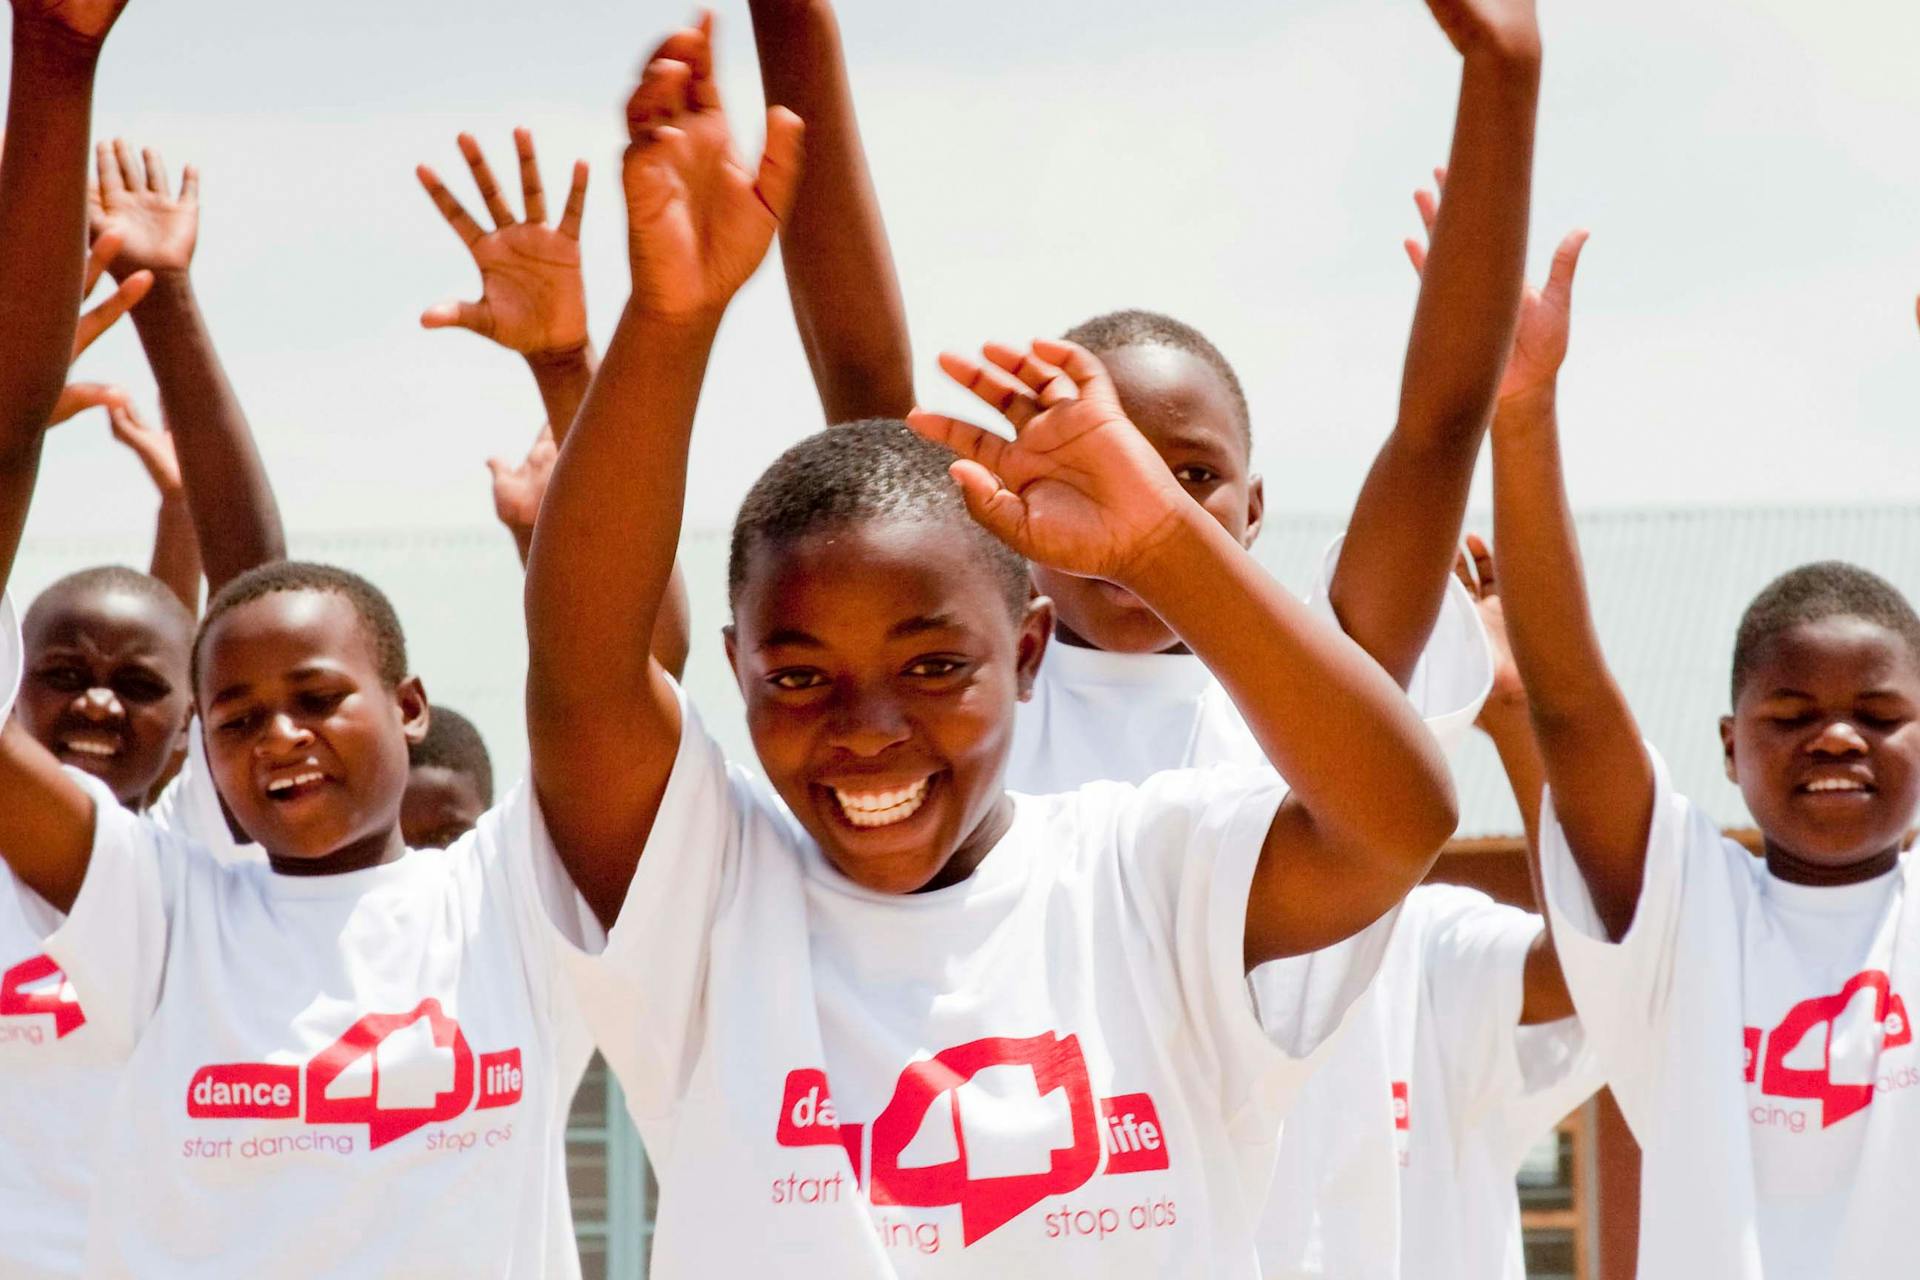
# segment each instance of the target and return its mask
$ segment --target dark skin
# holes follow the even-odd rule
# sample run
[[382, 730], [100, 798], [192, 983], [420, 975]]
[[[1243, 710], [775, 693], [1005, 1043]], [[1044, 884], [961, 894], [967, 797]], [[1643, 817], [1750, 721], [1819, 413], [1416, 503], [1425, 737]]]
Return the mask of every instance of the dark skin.
[[[1259, 531], [1264, 508], [1264, 483], [1252, 470], [1247, 430], [1238, 405], [1218, 372], [1202, 358], [1179, 348], [1142, 344], [1101, 354], [1129, 417], [1191, 497], [1244, 547], [1251, 547]], [[1057, 638], [1067, 644], [1122, 653], [1185, 652], [1176, 635], [1135, 596], [1112, 583], [1072, 576], [1036, 564], [1032, 570], [1037, 591], [1054, 601]]]
[[128, 808], [140, 809], [182, 744], [192, 708], [187, 672], [192, 638], [189, 620], [146, 596], [127, 591], [68, 589], [54, 598], [43, 597], [29, 613], [24, 632], [27, 659], [16, 714], [29, 734], [65, 764], [99, 777]]
[[276, 872], [295, 875], [339, 874], [395, 860], [406, 853], [398, 818], [409, 775], [408, 748], [425, 737], [429, 715], [424, 689], [413, 676], [392, 687], [381, 676], [372, 643], [351, 604], [337, 593], [279, 592], [233, 608], [215, 620], [204, 637], [197, 691], [204, 713], [209, 761], [218, 790], [243, 831], [264, 847]]
[[[1013, 705], [1027, 697], [1047, 640], [1051, 609], [1045, 600], [1033, 601], [1012, 619], [1001, 581], [983, 563], [977, 533], [943, 524], [879, 521], [823, 530], [755, 555], [726, 634], [728, 656], [745, 701], [749, 728], [765, 774], [832, 864], [857, 883], [883, 892], [908, 893], [960, 883], [1005, 833], [1013, 811], [999, 783], [1011, 737]], [[906, 789], [925, 782], [926, 797], [911, 818], [873, 829], [854, 826], [834, 796], [836, 791], [865, 795]], [[866, 566], [861, 575], [844, 572], [849, 562]]]
[[401, 805], [400, 824], [404, 843], [410, 848], [446, 848], [475, 828], [488, 806], [475, 780], [464, 772], [438, 765], [419, 765], [411, 769]]
[[[677, 46], [686, 58], [655, 58], [629, 104], [625, 173], [633, 295], [558, 463], [536, 532], [528, 579], [529, 661], [528, 718], [534, 785], [564, 866], [603, 923], [616, 920], [677, 758], [683, 726], [671, 682], [621, 638], [649, 633], [667, 590], [681, 525], [690, 434], [712, 340], [725, 307], [764, 255], [796, 184], [801, 130], [789, 112], [772, 109], [762, 163], [752, 171], [735, 160], [703, 32]], [[1123, 414], [1103, 367], [1080, 348], [1035, 342], [1030, 352], [988, 347], [993, 373], [951, 356], [942, 365], [965, 386], [987, 385], [1021, 437], [1019, 444], [953, 419], [914, 413], [912, 428], [957, 454], [951, 471], [975, 520], [1022, 556], [1134, 589], [1215, 670], [1273, 761], [1294, 784], [1267, 834], [1248, 897], [1243, 950], [1249, 964], [1326, 945], [1375, 921], [1423, 875], [1455, 819], [1443, 761], [1397, 689], [1352, 642], [1312, 619], [1186, 494]], [[891, 613], [861, 607], [886, 640], [926, 626], [928, 608], [947, 610], [976, 579], [980, 605], [965, 625], [1005, 628], [994, 673], [942, 697], [939, 729], [904, 727], [899, 698], [873, 694], [902, 670], [849, 648], [820, 670], [847, 670], [828, 687], [853, 692], [834, 718], [765, 702], [782, 720], [763, 763], [776, 790], [819, 808], [825, 762], [909, 760], [914, 768], [965, 759], [965, 783], [998, 772], [1020, 678], [1021, 633], [982, 566], [935, 590], [902, 564], [877, 583], [874, 562], [826, 539], [809, 582], [763, 566], [768, 606], [803, 600], [812, 626], [839, 625], [811, 601], [886, 599]], [[880, 827], [919, 823], [916, 809], [839, 840], [854, 867], [903, 888], [935, 882], [955, 856], [985, 846], [960, 801], [934, 809], [941, 840], [894, 848]], [[1367, 725], [1338, 744], [1300, 732], [1300, 725]], [[745, 682], [757, 644], [743, 633], [734, 642]], [[1391, 777], [1403, 803], [1379, 806], [1379, 788]], [[796, 628], [770, 614], [762, 640]], [[1002, 801], [984, 787], [983, 817]]]
[[1743, 681], [1732, 714], [1720, 722], [1728, 775], [1738, 786], [1762, 834], [1764, 855], [1773, 874], [1788, 882], [1816, 886], [1846, 885], [1874, 878], [1894, 868], [1920, 802], [1920, 663], [1906, 639], [1878, 623], [1853, 616], [1833, 616], [1791, 627], [1764, 644]]

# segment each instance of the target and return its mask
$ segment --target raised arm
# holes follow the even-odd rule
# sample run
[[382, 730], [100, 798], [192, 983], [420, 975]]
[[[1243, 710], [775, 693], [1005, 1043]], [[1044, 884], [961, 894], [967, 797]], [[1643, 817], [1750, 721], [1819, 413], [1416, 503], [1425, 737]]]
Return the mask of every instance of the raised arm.
[[176, 192], [159, 152], [145, 149], [137, 159], [124, 140], [96, 147], [97, 179], [89, 200], [92, 234], [119, 236], [123, 247], [108, 267], [118, 279], [140, 270], [152, 271], [154, 286], [132, 317], [159, 389], [161, 405], [177, 446], [186, 498], [193, 516], [210, 591], [215, 591], [241, 572], [285, 556], [285, 538], [277, 503], [245, 415], [218, 356], [192, 283], [190, 269], [197, 244], [200, 176], [192, 165], [186, 166]]
[[[13, 0], [13, 42], [7, 126], [15, 142], [0, 152], [0, 330], [0, 590], [9, 582], [37, 471], [43, 430], [60, 398], [76, 343], [76, 316], [82, 300], [86, 218], [86, 162], [94, 73], [102, 43], [126, 0]], [[70, 908], [84, 877], [91, 849], [94, 815], [89, 794], [65, 775], [54, 758], [11, 717], [0, 728], [0, 852], [18, 878], [58, 909]]]
[[1190, 498], [1126, 416], [1099, 360], [1073, 344], [1036, 341], [1028, 352], [988, 345], [985, 364], [943, 355], [943, 369], [1009, 418], [1018, 436], [1013, 442], [957, 420], [916, 411], [909, 421], [916, 431], [956, 451], [953, 473], [976, 520], [1022, 555], [1069, 572], [1116, 582], [1137, 594], [1192, 648], [1229, 692], [1266, 754], [1292, 787], [1267, 836], [1249, 894], [1244, 941], [1247, 966], [1316, 949], [1353, 935], [1392, 908], [1424, 875], [1456, 823], [1451, 784], [1440, 750], [1399, 689], [1353, 641], [1321, 622], [1269, 576], [1224, 528]]
[[1345, 630], [1404, 686], [1410, 679], [1440, 610], [1484, 431], [1510, 338], [1524, 271], [1541, 41], [1532, 0], [1427, 0], [1438, 22], [1464, 59], [1447, 186], [1417, 304], [1405, 362], [1397, 423], [1363, 485], [1330, 590], [1331, 603]]
[[622, 163], [633, 292], [557, 462], [533, 538], [526, 589], [529, 648], [527, 714], [534, 786], [559, 854], [577, 887], [604, 923], [615, 920], [654, 819], [677, 753], [681, 725], [677, 698], [663, 670], [632, 639], [652, 634], [672, 579], [682, 514], [691, 426], [712, 339], [728, 302], [763, 258], [797, 181], [801, 127], [791, 112], [769, 111], [767, 144], [756, 174], [737, 161], [715, 82], [705, 27], [677, 32], [656, 52], [626, 109], [630, 143]]
[[[1539, 864], [1539, 819], [1545, 776], [1526, 701], [1525, 691], [1511, 652], [1492, 552], [1478, 535], [1468, 535], [1457, 573], [1475, 599], [1494, 654], [1493, 687], [1475, 723], [1496, 748], [1522, 818], [1530, 883], [1536, 909], [1546, 914]], [[1574, 1015], [1572, 1000], [1545, 920], [1527, 955], [1523, 977], [1523, 999], [1519, 1021], [1523, 1026], [1552, 1022]]]
[[914, 402], [911, 352], [904, 304], [877, 196], [862, 145], [837, 18], [830, 0], [749, 0], [766, 101], [786, 107], [807, 122], [807, 162], [795, 203], [781, 230], [782, 260], [797, 324], [828, 424], [905, 414]]
[[1553, 807], [1602, 921], [1616, 939], [1626, 933], [1638, 902], [1653, 802], [1653, 771], [1634, 718], [1606, 663], [1593, 623], [1561, 464], [1555, 403], [1557, 374], [1566, 353], [1572, 281], [1585, 234], [1577, 231], [1560, 245], [1545, 290], [1524, 297], [1513, 356], [1493, 423], [1495, 534], [1505, 616], [1515, 660], [1526, 689]]
[[191, 510], [188, 506], [178, 458], [169, 430], [148, 425], [128, 403], [108, 407], [113, 436], [137, 456], [160, 497], [150, 575], [165, 583], [193, 616], [199, 616], [202, 568]]

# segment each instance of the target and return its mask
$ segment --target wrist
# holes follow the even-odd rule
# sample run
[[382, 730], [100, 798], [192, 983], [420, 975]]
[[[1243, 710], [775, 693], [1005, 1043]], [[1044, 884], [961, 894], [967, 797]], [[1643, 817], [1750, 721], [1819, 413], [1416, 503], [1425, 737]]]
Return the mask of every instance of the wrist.
[[130, 312], [138, 324], [144, 313], [148, 318], [194, 305], [194, 295], [188, 268], [183, 266], [158, 268], [131, 267], [124, 271], [115, 271], [115, 279], [120, 280], [140, 269], [150, 270], [154, 282], [145, 296]]
[[38, 76], [72, 79], [90, 84], [102, 49], [102, 40], [84, 37], [57, 23], [29, 19], [16, 13], [13, 28], [13, 63], [16, 73], [28, 73]]
[[1552, 419], [1556, 411], [1557, 381], [1550, 379], [1542, 383], [1501, 395], [1496, 404], [1493, 426], [1497, 429], [1504, 424], [1509, 426], [1531, 424]]
[[1222, 526], [1182, 492], [1177, 492], [1167, 511], [1137, 551], [1111, 580], [1151, 605], [1155, 598], [1170, 589], [1196, 580], [1195, 573], [1203, 573], [1202, 581], [1215, 578], [1200, 567], [1218, 559], [1226, 549], [1221, 543], [1238, 546]]
[[1496, 73], [1517, 83], [1530, 84], [1537, 81], [1543, 56], [1541, 35], [1537, 23], [1527, 23], [1504, 29], [1491, 29], [1483, 33], [1465, 52], [1468, 65]]
[[523, 353], [523, 357], [536, 378], [591, 372], [592, 360], [590, 339], [584, 337], [575, 344]]

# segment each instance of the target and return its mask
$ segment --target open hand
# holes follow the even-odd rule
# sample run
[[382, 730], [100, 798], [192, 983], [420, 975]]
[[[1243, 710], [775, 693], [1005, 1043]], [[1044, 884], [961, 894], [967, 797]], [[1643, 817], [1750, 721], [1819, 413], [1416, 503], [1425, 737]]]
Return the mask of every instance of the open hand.
[[20, 23], [36, 23], [60, 29], [79, 39], [96, 44], [103, 41], [128, 0], [12, 0], [16, 21]]
[[[1556, 248], [1545, 287], [1527, 285], [1522, 291], [1513, 344], [1496, 398], [1503, 401], [1541, 389], [1553, 383], [1567, 352], [1570, 321], [1571, 291], [1579, 257], [1589, 233], [1583, 229], [1570, 232]], [[1446, 179], [1446, 168], [1435, 169], [1436, 190], [1415, 192], [1415, 201], [1428, 236], [1432, 236]], [[1403, 245], [1417, 274], [1424, 271], [1427, 250], [1420, 240], [1409, 238]]]
[[419, 165], [416, 175], [440, 211], [466, 245], [480, 271], [482, 292], [479, 301], [446, 301], [428, 308], [420, 318], [426, 328], [463, 327], [527, 356], [578, 348], [588, 340], [579, 238], [588, 174], [586, 161], [576, 161], [566, 204], [558, 224], [548, 227], [546, 201], [530, 131], [515, 129], [525, 220], [517, 221], [473, 135], [461, 133], [457, 141], [495, 226], [491, 231], [482, 228], [445, 186], [431, 166]]
[[189, 268], [196, 247], [199, 215], [199, 177], [194, 165], [184, 167], [178, 193], [172, 192], [162, 156], [151, 148], [143, 150], [138, 161], [124, 139], [96, 145], [96, 176], [89, 190], [89, 232], [96, 242], [109, 233], [119, 236], [121, 250], [108, 266], [117, 280], [139, 270], [183, 273]]
[[516, 464], [506, 457], [488, 458], [487, 464], [492, 476], [493, 497], [497, 517], [518, 540], [531, 535], [558, 453], [551, 425], [544, 425], [524, 460]]
[[1126, 583], [1131, 571], [1173, 527], [1182, 504], [1191, 502], [1160, 457], [1127, 418], [1103, 364], [1088, 351], [1071, 343], [1037, 340], [1025, 351], [994, 343], [983, 347], [984, 365], [950, 353], [940, 356], [942, 370], [1008, 419], [1016, 432], [1013, 441], [966, 422], [916, 409], [906, 419], [915, 432], [957, 454], [951, 471], [974, 518], [1022, 556], [1073, 574]]
[[163, 426], [156, 427], [144, 422], [129, 400], [107, 407], [113, 437], [127, 447], [138, 457], [162, 498], [183, 496], [184, 488], [176, 449], [170, 431]]
[[634, 309], [666, 319], [717, 314], [760, 264], [782, 217], [788, 212], [798, 186], [802, 125], [793, 113], [777, 106], [768, 111], [766, 144], [756, 172], [748, 170], [737, 158], [713, 73], [710, 14], [703, 15], [698, 26], [677, 31], [656, 50], [626, 107], [630, 143], [623, 158], [623, 183], [629, 218], [629, 247]]
[[[131, 274], [102, 302], [79, 316], [71, 360], [76, 361], [85, 350], [145, 296], [154, 281], [151, 272], [142, 270]], [[108, 383], [68, 383], [47, 420], [49, 426], [64, 422], [89, 408], [126, 403], [125, 391]], [[83, 287], [83, 298], [91, 293], [110, 262], [121, 250], [118, 234], [109, 233], [96, 239], [89, 256]]]

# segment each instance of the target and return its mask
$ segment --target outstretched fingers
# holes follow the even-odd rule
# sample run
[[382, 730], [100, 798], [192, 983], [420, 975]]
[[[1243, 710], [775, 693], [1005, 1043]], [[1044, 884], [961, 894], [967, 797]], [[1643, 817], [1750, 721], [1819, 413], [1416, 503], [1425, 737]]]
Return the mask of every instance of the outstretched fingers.
[[1472, 557], [1477, 583], [1476, 595], [1481, 598], [1498, 596], [1495, 562], [1490, 547], [1479, 534], [1469, 533], [1466, 537], [1466, 553]]
[[1018, 431], [1042, 411], [1028, 386], [1005, 370], [992, 364], [983, 365], [952, 352], [942, 352], [938, 358], [939, 367], [952, 379], [1008, 420]]
[[163, 156], [154, 148], [143, 148], [142, 153], [147, 189], [151, 193], [171, 197], [172, 191]]
[[1076, 398], [1077, 390], [1072, 380], [1058, 367], [1041, 358], [1031, 350], [1024, 351], [1006, 344], [989, 342], [983, 345], [982, 351], [989, 361], [1016, 378], [1032, 392], [1039, 409], [1044, 410], [1062, 402]]
[[643, 144], [650, 140], [655, 130], [672, 123], [686, 110], [687, 89], [692, 73], [686, 62], [657, 56], [647, 64], [640, 83], [629, 98], [626, 111], [630, 143]]
[[1048, 407], [1060, 400], [1075, 398], [1096, 387], [1111, 392], [1108, 375], [1103, 363], [1091, 352], [1076, 344], [1061, 340], [1038, 338], [1031, 343], [1032, 351], [1039, 359], [1057, 367], [1069, 386], [1070, 394], [1059, 394], [1057, 400], [1049, 401], [1044, 395], [1041, 402]]
[[95, 340], [143, 299], [153, 284], [154, 277], [151, 271], [141, 270], [130, 274], [107, 299], [81, 316], [77, 324], [73, 358], [77, 359]]
[[64, 388], [46, 422], [49, 427], [66, 421], [91, 408], [113, 405], [126, 402], [128, 394], [124, 389], [105, 383], [71, 383]]
[[547, 216], [546, 203], [531, 132], [524, 128], [516, 128], [514, 134], [526, 221], [533, 224], [544, 224]]
[[96, 238], [91, 246], [83, 277], [83, 298], [90, 295], [102, 275], [119, 252], [123, 242], [123, 235], [117, 231], [110, 231], [102, 234]]
[[579, 237], [588, 181], [589, 167], [585, 160], [575, 160], [571, 186], [563, 213], [557, 228], [560, 233], [576, 241]]
[[449, 300], [432, 305], [423, 312], [420, 320], [422, 327], [429, 329], [452, 327], [466, 328], [485, 337], [492, 337], [492, 314], [484, 303], [459, 300]]
[[121, 181], [125, 189], [138, 192], [145, 187], [144, 177], [138, 164], [133, 157], [131, 148], [123, 139], [117, 138], [112, 142], [113, 153]]
[[454, 195], [450, 192], [434, 170], [423, 163], [415, 168], [418, 179], [445, 219], [469, 248], [486, 233]]
[[106, 142], [99, 142], [95, 148], [97, 188], [104, 194], [111, 195], [124, 193], [126, 186], [111, 144]]
[[1017, 544], [1026, 519], [1025, 502], [1001, 483], [997, 469], [1009, 445], [1004, 439], [972, 423], [915, 408], [907, 414], [907, 424], [916, 434], [955, 453], [955, 459], [949, 469], [974, 520], [1011, 545]]
[[501, 193], [498, 183], [477, 141], [471, 134], [460, 133], [457, 141], [483, 199], [484, 203], [497, 228], [513, 225], [517, 220]]

